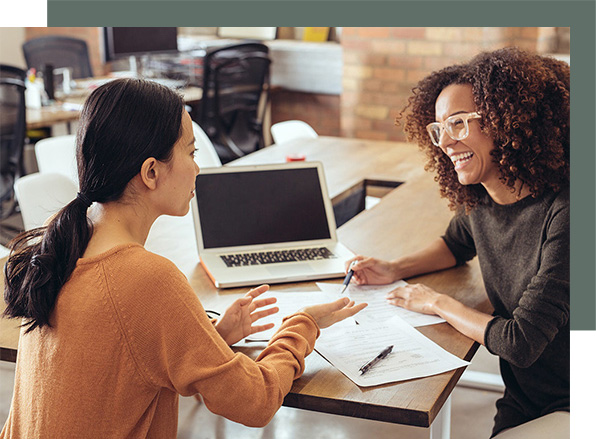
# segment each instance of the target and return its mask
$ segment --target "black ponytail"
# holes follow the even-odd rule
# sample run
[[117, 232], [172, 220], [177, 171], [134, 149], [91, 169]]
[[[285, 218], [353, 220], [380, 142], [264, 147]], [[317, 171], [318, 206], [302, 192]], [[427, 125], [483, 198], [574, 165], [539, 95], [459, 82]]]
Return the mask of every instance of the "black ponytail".
[[24, 323], [28, 332], [38, 327], [50, 326], [49, 319], [60, 290], [74, 269], [77, 261], [84, 253], [92, 233], [92, 227], [86, 216], [87, 208], [84, 202], [77, 198], [59, 212], [47, 227], [38, 228], [19, 234], [11, 244], [11, 255], [5, 266], [4, 272], [6, 285], [4, 295], [7, 306], [4, 314], [8, 317], [23, 317], [29, 320]]
[[149, 81], [126, 79], [111, 81], [95, 90], [87, 100], [83, 109], [77, 137], [77, 159], [80, 191], [77, 197], [54, 216], [47, 226], [24, 232], [16, 237], [10, 244], [11, 252], [4, 269], [5, 281], [4, 299], [7, 305], [4, 315], [13, 318], [25, 318], [26, 332], [49, 325], [58, 294], [74, 270], [78, 259], [83, 256], [93, 232], [92, 224], [87, 217], [87, 210], [92, 202], [106, 202], [119, 200], [130, 180], [140, 171], [142, 163], [150, 156], [162, 161], [168, 161], [172, 155], [172, 149], [180, 134], [184, 103], [182, 97], [167, 88]]

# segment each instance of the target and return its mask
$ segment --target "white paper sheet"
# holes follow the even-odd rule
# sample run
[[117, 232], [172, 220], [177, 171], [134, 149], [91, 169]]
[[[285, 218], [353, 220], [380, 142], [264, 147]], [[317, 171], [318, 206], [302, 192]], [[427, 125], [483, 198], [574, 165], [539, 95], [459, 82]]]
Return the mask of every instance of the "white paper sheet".
[[[368, 306], [356, 316], [357, 322], [364, 323], [382, 321], [398, 316], [414, 327], [430, 325], [445, 322], [445, 320], [435, 315], [428, 315], [404, 309], [388, 303], [385, 297], [387, 293], [400, 286], [407, 285], [405, 281], [401, 280], [391, 284], [381, 285], [365, 285], [361, 286], [353, 284], [349, 284], [344, 294], [346, 294], [357, 303], [367, 302]], [[342, 284], [320, 283], [315, 284], [324, 292], [331, 294], [335, 292], [337, 295], [341, 290]]]
[[276, 297], [277, 303], [271, 306], [279, 306], [279, 312], [257, 321], [255, 325], [263, 325], [269, 323], [274, 323], [275, 325], [273, 329], [254, 334], [244, 339], [249, 342], [260, 341], [268, 341], [279, 328], [284, 317], [295, 313], [306, 306], [330, 302], [337, 300], [341, 297], [336, 290], [333, 294], [320, 291], [306, 292], [277, 292], [271, 290], [259, 297], [259, 299], [270, 297]]
[[[316, 351], [357, 385], [364, 387], [434, 375], [465, 366], [469, 364], [446, 351], [419, 332], [399, 317], [395, 316], [391, 319], [374, 323], [355, 325], [348, 319], [323, 330], [315, 346]], [[393, 345], [393, 351], [386, 357], [361, 376], [359, 368], [375, 357], [389, 345]]]

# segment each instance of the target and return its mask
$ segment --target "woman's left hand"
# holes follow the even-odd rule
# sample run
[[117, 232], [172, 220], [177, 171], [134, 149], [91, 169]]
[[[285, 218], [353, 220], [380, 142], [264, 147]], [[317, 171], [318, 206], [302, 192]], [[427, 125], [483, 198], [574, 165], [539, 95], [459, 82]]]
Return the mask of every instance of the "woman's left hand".
[[403, 287], [400, 287], [390, 292], [386, 296], [388, 302], [394, 305], [402, 307], [409, 310], [427, 314], [437, 314], [434, 310], [434, 306], [436, 302], [442, 295], [431, 288], [421, 284], [409, 284]]
[[268, 285], [262, 285], [249, 291], [246, 295], [232, 303], [215, 326], [216, 329], [228, 345], [232, 345], [246, 337], [252, 334], [273, 328], [274, 324], [270, 323], [265, 325], [253, 325], [253, 323], [260, 319], [278, 312], [280, 308], [274, 307], [258, 311], [256, 311], [260, 308], [274, 304], [277, 299], [273, 297], [257, 300], [253, 300], [270, 289]]

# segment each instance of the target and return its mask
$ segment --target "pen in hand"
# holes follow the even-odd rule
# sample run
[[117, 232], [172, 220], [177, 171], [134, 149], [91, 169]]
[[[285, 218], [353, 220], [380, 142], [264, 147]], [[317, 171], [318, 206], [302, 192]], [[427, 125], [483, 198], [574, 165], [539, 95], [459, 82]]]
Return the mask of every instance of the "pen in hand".
[[[348, 268], [348, 272], [343, 282], [340, 294], [341, 295], [345, 292], [349, 284], [354, 273], [353, 268], [352, 270], [353, 266], [358, 262], [355, 260], [350, 263], [350, 264]], [[353, 317], [352, 318], [357, 326], [358, 325], [359, 325], [358, 321]]]
[[362, 366], [359, 370], [361, 375], [362, 375], [375, 365], [380, 361], [384, 359], [392, 352], [393, 346], [394, 345], [390, 345], [382, 351], [374, 358]]
[[354, 265], [355, 265], [357, 261], [352, 261], [349, 266], [347, 275], [346, 276], [343, 282], [343, 286], [341, 290], [340, 294], [343, 294], [346, 290], [349, 284], [354, 273], [352, 269]]

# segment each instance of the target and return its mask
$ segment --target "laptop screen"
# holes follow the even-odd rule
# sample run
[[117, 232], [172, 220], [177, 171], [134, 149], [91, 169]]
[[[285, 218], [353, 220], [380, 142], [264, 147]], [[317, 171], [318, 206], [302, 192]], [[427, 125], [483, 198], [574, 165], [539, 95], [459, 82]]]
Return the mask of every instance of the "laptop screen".
[[196, 181], [196, 198], [204, 249], [327, 239], [331, 237], [317, 167], [280, 169], [198, 174]]

